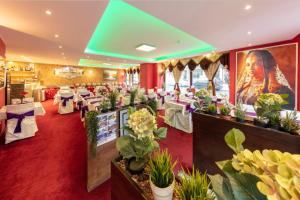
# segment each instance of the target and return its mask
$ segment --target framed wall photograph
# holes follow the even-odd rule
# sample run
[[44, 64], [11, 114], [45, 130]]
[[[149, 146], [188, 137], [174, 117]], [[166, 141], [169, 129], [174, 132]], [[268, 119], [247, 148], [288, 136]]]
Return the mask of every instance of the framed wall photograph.
[[283, 106], [284, 109], [291, 110], [295, 110], [297, 103], [297, 95], [298, 51], [298, 43], [291, 43], [289, 44], [279, 45], [256, 49], [251, 49], [237, 52], [236, 55], [236, 102], [240, 102], [244, 104], [250, 109], [255, 102], [260, 94], [265, 93], [288, 94], [287, 100], [288, 104]]
[[117, 71], [115, 70], [104, 70], [103, 73], [103, 78], [104, 80], [115, 81], [117, 80]]

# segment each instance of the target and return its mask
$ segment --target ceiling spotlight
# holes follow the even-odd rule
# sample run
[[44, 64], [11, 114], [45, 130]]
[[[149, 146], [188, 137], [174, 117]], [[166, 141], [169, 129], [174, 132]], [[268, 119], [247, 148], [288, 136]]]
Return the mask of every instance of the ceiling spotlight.
[[252, 46], [251, 42], [250, 44], [249, 42], [248, 46]]
[[245, 10], [249, 10], [253, 7], [249, 4], [245, 6], [244, 8]]
[[62, 51], [61, 55], [65, 55], [64, 51], [63, 53]]
[[62, 49], [63, 48], [60, 44], [59, 47], [59, 49]]
[[66, 57], [63, 57], [63, 59], [66, 59]]
[[57, 34], [55, 34], [54, 37], [57, 38], [60, 36]]
[[105, 65], [112, 65], [109, 63], [102, 63]]
[[250, 31], [248, 31], [247, 34], [250, 35], [253, 33]]
[[142, 44], [137, 47], [136, 48], [137, 50], [142, 51], [148, 52], [152, 51], [156, 49], [156, 47], [145, 44]]
[[47, 15], [52, 15], [52, 12], [50, 10], [46, 10], [45, 13]]

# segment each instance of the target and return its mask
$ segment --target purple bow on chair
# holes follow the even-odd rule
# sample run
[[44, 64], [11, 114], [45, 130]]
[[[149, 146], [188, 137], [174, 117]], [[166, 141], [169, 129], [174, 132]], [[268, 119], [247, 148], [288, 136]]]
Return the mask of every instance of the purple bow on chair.
[[21, 114], [9, 113], [7, 113], [7, 118], [8, 120], [13, 119], [17, 119], [17, 123], [16, 127], [14, 131], [14, 133], [18, 133], [21, 132], [21, 124], [24, 118], [28, 116], [34, 116], [34, 110], [32, 110]]
[[162, 106], [165, 102], [165, 96], [163, 96], [159, 94], [158, 93], [158, 98], [161, 99], [162, 99]]
[[89, 97], [91, 95], [89, 94], [82, 94], [81, 96], [82, 98]]
[[73, 96], [68, 96], [70, 97], [61, 97], [62, 102], [63, 100], [62, 104], [65, 108], [67, 101], [71, 100], [72, 98], [73, 100]]

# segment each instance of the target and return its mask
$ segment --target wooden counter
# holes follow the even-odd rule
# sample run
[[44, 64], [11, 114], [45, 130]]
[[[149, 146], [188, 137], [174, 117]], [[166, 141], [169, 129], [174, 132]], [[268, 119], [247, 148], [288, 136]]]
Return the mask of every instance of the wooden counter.
[[121, 169], [115, 161], [112, 161], [111, 166], [111, 200], [146, 200], [146, 198], [143, 193], [143, 192], [135, 182], [131, 179], [129, 173]]
[[267, 128], [258, 127], [250, 123], [240, 123], [235, 121], [235, 119], [224, 119], [219, 116], [215, 116], [199, 113], [192, 113], [193, 129], [193, 162], [196, 168], [200, 169], [202, 172], [206, 171], [211, 174], [217, 173], [221, 172], [216, 165], [215, 162], [232, 158], [233, 152], [226, 144], [224, 138], [225, 135], [230, 129], [235, 128], [239, 129], [244, 132], [246, 139], [245, 143], [243, 144], [244, 148], [252, 150], [275, 149], [292, 153], [300, 153], [300, 136], [296, 136], [283, 132]]

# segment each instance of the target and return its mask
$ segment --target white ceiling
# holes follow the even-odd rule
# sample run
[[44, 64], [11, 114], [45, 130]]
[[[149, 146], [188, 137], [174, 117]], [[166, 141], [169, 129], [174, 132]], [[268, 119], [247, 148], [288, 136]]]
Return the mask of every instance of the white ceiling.
[[[191, 1], [187, 0], [155, 0], [151, 1], [141, 0], [125, 1], [150, 14], [214, 46], [220, 51], [243, 47], [247, 46], [250, 42], [253, 45], [291, 39], [300, 33], [300, 0], [196, 0]], [[84, 53], [87, 44], [107, 4], [107, 1], [2, 1], [0, 8], [0, 34], [7, 46], [7, 55], [8, 59], [46, 63], [65, 64], [77, 65], [80, 58], [88, 57]], [[91, 59], [96, 59], [119, 62], [132, 63], [139, 63], [138, 61], [134, 61], [91, 55], [89, 55]], [[248, 11], [244, 10], [245, 4], [252, 4], [252, 9]], [[53, 11], [51, 16], [44, 14], [47, 9]], [[53, 34], [59, 34], [59, 38], [55, 38]], [[246, 34], [249, 31], [253, 32], [250, 36]], [[64, 47], [61, 49], [57, 48], [60, 44]], [[141, 36], [143, 30], [136, 30], [141, 32]], [[65, 55], [60, 55], [63, 51]], [[135, 41], [126, 41], [132, 43]]]

